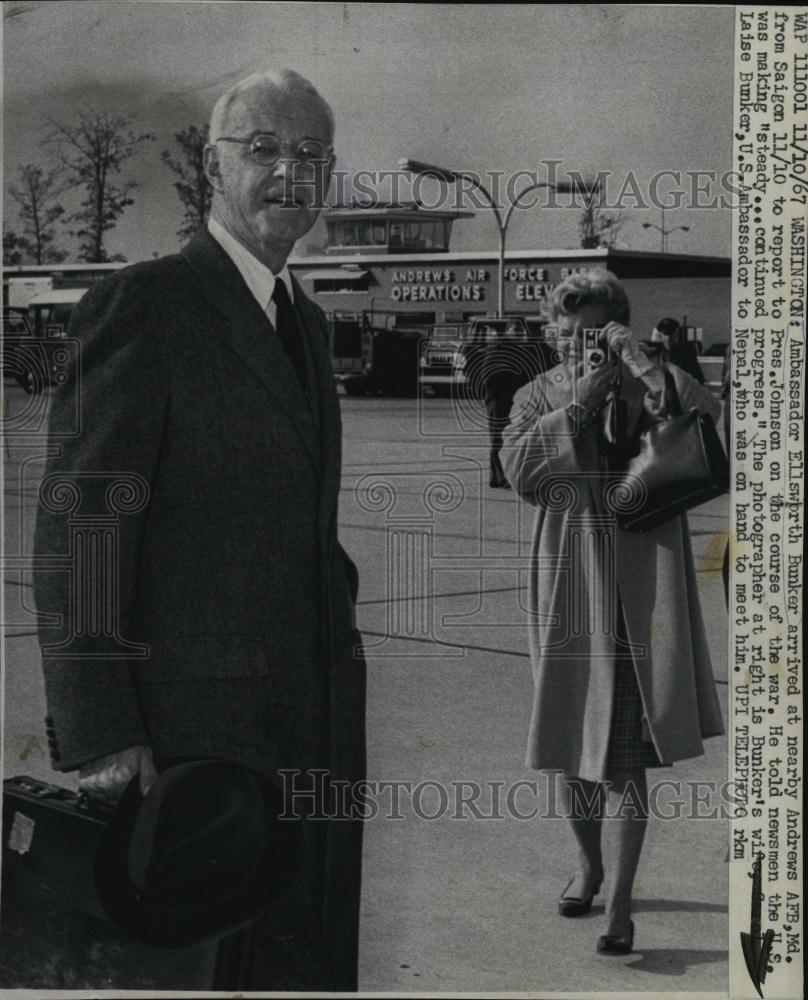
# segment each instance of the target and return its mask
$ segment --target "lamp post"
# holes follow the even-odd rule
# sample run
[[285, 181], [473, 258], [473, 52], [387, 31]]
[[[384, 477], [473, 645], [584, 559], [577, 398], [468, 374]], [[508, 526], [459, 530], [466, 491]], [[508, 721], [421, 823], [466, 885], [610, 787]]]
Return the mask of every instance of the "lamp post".
[[642, 228], [647, 229], [652, 228], [659, 231], [661, 239], [661, 252], [665, 254], [668, 250], [668, 238], [670, 234], [678, 230], [689, 232], [690, 226], [681, 225], [665, 229], [665, 210], [664, 206], [660, 206], [661, 210], [661, 226], [651, 223], [643, 223]]
[[[547, 188], [564, 193], [575, 191], [575, 186], [567, 182], [539, 182], [528, 185], [519, 193], [503, 215], [490, 192], [473, 174], [449, 169], [420, 161], [403, 158], [399, 160], [399, 168], [421, 176], [431, 176], [448, 183], [463, 179], [480, 191], [493, 211], [499, 234], [498, 273], [498, 304], [497, 317], [502, 318], [504, 314], [504, 272], [506, 237], [508, 227], [514, 210], [528, 192], [543, 188]], [[597, 189], [598, 185], [597, 181], [585, 189], [591, 194]]]

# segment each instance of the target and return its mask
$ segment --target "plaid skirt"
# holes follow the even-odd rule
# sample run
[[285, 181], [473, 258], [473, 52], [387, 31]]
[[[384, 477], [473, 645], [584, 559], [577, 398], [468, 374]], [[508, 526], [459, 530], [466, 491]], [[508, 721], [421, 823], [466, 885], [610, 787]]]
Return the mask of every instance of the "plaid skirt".
[[[622, 771], [662, 766], [653, 744], [642, 739], [643, 707], [633, 661], [629, 653], [616, 656], [613, 704], [606, 767], [607, 774]], [[618, 607], [618, 638], [627, 642], [627, 635], [623, 616], [622, 607]]]
[[628, 660], [618, 660], [616, 664], [613, 705], [606, 767], [607, 773], [662, 766], [653, 744], [642, 739], [642, 728], [643, 708], [633, 663]]

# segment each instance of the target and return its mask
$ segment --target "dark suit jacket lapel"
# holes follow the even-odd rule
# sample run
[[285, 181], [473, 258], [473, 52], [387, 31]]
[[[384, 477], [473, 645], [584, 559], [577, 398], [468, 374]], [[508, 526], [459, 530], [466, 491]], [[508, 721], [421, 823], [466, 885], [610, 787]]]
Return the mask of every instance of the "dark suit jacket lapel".
[[321, 451], [323, 464], [323, 480], [325, 492], [332, 491], [336, 495], [339, 489], [341, 462], [341, 414], [327, 340], [328, 335], [322, 314], [311, 302], [305, 294], [296, 279], [292, 278], [294, 289], [294, 300], [301, 327], [305, 333], [312, 363], [319, 405]]
[[315, 466], [320, 467], [320, 452], [316, 428], [293, 367], [270, 323], [247, 286], [234, 263], [217, 242], [205, 230], [195, 236], [182, 252], [199, 279], [202, 291], [211, 307], [217, 311], [226, 323], [231, 346], [254, 373], [288, 416], [299, 436], [307, 454]]

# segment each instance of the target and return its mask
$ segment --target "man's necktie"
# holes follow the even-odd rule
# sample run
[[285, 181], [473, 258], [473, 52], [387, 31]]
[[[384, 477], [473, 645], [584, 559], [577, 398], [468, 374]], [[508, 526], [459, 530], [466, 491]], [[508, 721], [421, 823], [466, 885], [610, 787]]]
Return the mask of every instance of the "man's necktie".
[[305, 350], [297, 318], [284, 281], [278, 277], [275, 282], [272, 297], [276, 307], [276, 316], [275, 327], [282, 344], [295, 369], [300, 383], [305, 392], [307, 388]]

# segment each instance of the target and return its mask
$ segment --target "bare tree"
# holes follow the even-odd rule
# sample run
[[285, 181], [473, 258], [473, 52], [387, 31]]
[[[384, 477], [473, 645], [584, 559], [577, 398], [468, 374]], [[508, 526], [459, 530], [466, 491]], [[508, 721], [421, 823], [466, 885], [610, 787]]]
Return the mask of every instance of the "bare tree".
[[598, 195], [596, 194], [586, 199], [578, 224], [580, 240], [580, 246], [585, 249], [591, 249], [599, 247], [614, 248], [618, 236], [625, 223], [625, 212], [607, 212], [599, 203]]
[[3, 265], [7, 267], [22, 264], [24, 255], [21, 240], [16, 231], [4, 226], [3, 235]]
[[19, 235], [14, 234], [19, 250], [36, 264], [42, 264], [63, 261], [68, 254], [54, 246], [56, 224], [66, 211], [59, 200], [64, 192], [64, 186], [58, 182], [56, 170], [45, 171], [42, 167], [27, 163], [18, 168], [18, 183], [9, 186], [9, 194], [20, 207], [19, 215], [22, 231]]
[[68, 125], [53, 121], [54, 131], [51, 139], [59, 145], [62, 159], [70, 185], [84, 190], [84, 196], [80, 208], [69, 220], [80, 225], [74, 234], [80, 238], [80, 258], [89, 262], [102, 262], [110, 259], [105, 248], [105, 235], [114, 228], [124, 210], [134, 202], [130, 194], [137, 185], [131, 180], [121, 182], [115, 181], [124, 163], [135, 155], [141, 145], [156, 138], [152, 133], [135, 133], [129, 118], [104, 111], [86, 111], [78, 113], [78, 124]]
[[205, 225], [209, 213], [212, 195], [212, 189], [205, 175], [203, 161], [203, 150], [208, 141], [208, 125], [200, 126], [191, 125], [186, 129], [177, 133], [174, 137], [181, 153], [180, 160], [174, 159], [169, 150], [164, 150], [161, 155], [164, 163], [180, 178], [174, 182], [174, 187], [185, 209], [180, 228], [176, 231], [179, 238], [183, 243]]

